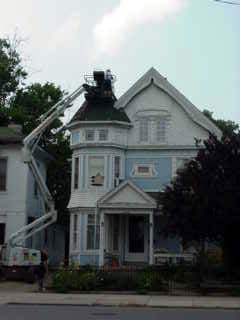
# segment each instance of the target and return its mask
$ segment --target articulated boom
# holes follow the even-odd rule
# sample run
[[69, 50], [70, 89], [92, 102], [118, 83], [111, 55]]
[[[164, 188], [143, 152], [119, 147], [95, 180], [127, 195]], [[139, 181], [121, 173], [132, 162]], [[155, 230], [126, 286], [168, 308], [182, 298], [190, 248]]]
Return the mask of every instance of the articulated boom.
[[48, 226], [56, 221], [57, 217], [57, 213], [54, 207], [54, 202], [43, 177], [38, 167], [33, 155], [34, 150], [46, 128], [56, 119], [62, 114], [63, 114], [66, 109], [71, 106], [71, 103], [85, 91], [85, 84], [66, 97], [53, 106], [53, 107], [40, 117], [41, 122], [39, 126], [30, 133], [24, 140], [24, 146], [23, 150], [24, 156], [24, 162], [28, 163], [29, 166], [37, 183], [40, 192], [43, 198], [45, 206], [45, 214], [31, 223], [23, 227], [15, 233], [10, 236], [7, 244], [11, 247], [18, 245], [23, 245], [25, 240], [40, 231], [44, 229]]

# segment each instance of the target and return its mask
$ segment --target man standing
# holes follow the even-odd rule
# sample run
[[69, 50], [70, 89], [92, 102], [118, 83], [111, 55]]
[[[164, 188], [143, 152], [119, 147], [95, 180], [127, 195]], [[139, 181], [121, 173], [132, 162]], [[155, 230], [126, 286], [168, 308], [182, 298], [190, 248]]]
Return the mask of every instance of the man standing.
[[41, 292], [45, 290], [44, 284], [45, 276], [48, 271], [48, 255], [46, 251], [47, 250], [42, 250], [41, 253], [41, 260], [38, 272], [38, 279], [39, 287], [39, 291], [41, 291]]

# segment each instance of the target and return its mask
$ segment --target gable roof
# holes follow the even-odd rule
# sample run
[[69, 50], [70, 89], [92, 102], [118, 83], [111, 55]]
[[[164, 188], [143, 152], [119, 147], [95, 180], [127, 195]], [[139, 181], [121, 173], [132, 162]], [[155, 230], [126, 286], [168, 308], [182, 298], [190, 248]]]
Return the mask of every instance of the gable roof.
[[174, 99], [185, 111], [190, 117], [193, 121], [205, 129], [209, 132], [216, 134], [218, 137], [221, 136], [221, 132], [219, 128], [211, 121], [200, 111], [180, 92], [164, 77], [155, 69], [152, 67], [128, 90], [121, 96], [115, 104], [115, 108], [126, 108], [126, 107], [134, 97], [138, 95], [139, 93], [152, 84], [156, 86], [161, 89]]
[[2, 127], [4, 126], [0, 127], [0, 144], [18, 144], [22, 143], [23, 137], [24, 137], [23, 134], [19, 133], [18, 133], [12, 129], [8, 127]]
[[131, 122], [124, 110], [121, 108], [118, 109], [114, 107], [114, 101], [108, 102], [100, 101], [90, 102], [86, 100], [78, 110], [71, 120], [70, 123], [72, 123], [76, 121], [118, 121], [130, 123]]
[[131, 181], [130, 180], [126, 180], [98, 200], [98, 207], [101, 208], [113, 207], [122, 208], [156, 208], [157, 204], [156, 201]]

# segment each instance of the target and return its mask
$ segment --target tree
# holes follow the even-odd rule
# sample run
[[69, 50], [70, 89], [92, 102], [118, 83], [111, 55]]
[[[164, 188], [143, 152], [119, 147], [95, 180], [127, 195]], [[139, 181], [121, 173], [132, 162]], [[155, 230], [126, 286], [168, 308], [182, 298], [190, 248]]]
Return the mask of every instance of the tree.
[[240, 195], [240, 133], [236, 134], [224, 134], [220, 141], [213, 134], [204, 143], [204, 148], [200, 149], [195, 159], [192, 159], [182, 170], [178, 172], [176, 179], [172, 181], [171, 185], [166, 187], [162, 198], [163, 214], [167, 217], [168, 223], [166, 233], [172, 235], [177, 235], [181, 237], [184, 242], [195, 241], [202, 243], [206, 241], [214, 241], [222, 245], [224, 249], [226, 260], [231, 268], [240, 266], [240, 253], [238, 249], [233, 250], [232, 243], [239, 247], [240, 241], [239, 231], [240, 225], [239, 203]]
[[16, 91], [26, 78], [27, 74], [22, 65], [22, 60], [20, 55], [17, 49], [19, 42], [15, 36], [12, 41], [6, 38], [0, 38], [0, 108], [6, 106], [7, 100], [10, 96], [16, 92]]
[[[64, 91], [58, 86], [47, 81], [45, 84], [35, 83], [25, 86], [24, 81], [27, 77], [27, 72], [23, 69], [21, 56], [18, 51], [18, 41], [15, 37], [13, 42], [7, 39], [0, 39], [0, 125], [7, 125], [11, 120], [23, 126], [23, 134], [28, 134], [40, 124], [40, 116], [47, 111], [65, 95]], [[68, 230], [69, 219], [68, 218], [67, 206], [70, 194], [70, 164], [68, 160], [71, 156], [71, 151], [69, 145], [69, 140], [65, 133], [58, 130], [63, 125], [60, 119], [56, 119], [44, 133], [40, 141], [41, 147], [51, 154], [53, 158], [48, 169], [48, 178], [47, 183], [51, 193], [55, 201], [56, 210], [58, 211], [58, 221], [66, 226], [66, 230]]]
[[239, 129], [239, 124], [238, 124], [235, 122], [230, 120], [216, 119], [213, 116], [213, 112], [209, 112], [211, 111], [205, 109], [204, 111], [203, 109], [203, 114], [213, 122], [214, 122], [217, 127], [224, 133], [226, 134], [230, 134], [233, 132], [237, 132]]

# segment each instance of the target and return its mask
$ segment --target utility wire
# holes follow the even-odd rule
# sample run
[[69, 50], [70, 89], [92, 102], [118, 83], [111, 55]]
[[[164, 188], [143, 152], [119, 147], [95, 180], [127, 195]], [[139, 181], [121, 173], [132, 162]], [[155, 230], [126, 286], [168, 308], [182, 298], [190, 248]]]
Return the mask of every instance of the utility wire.
[[219, 0], [215, 0], [213, 1], [225, 4], [234, 5], [240, 6], [240, 3], [238, 2], [231, 1]]

